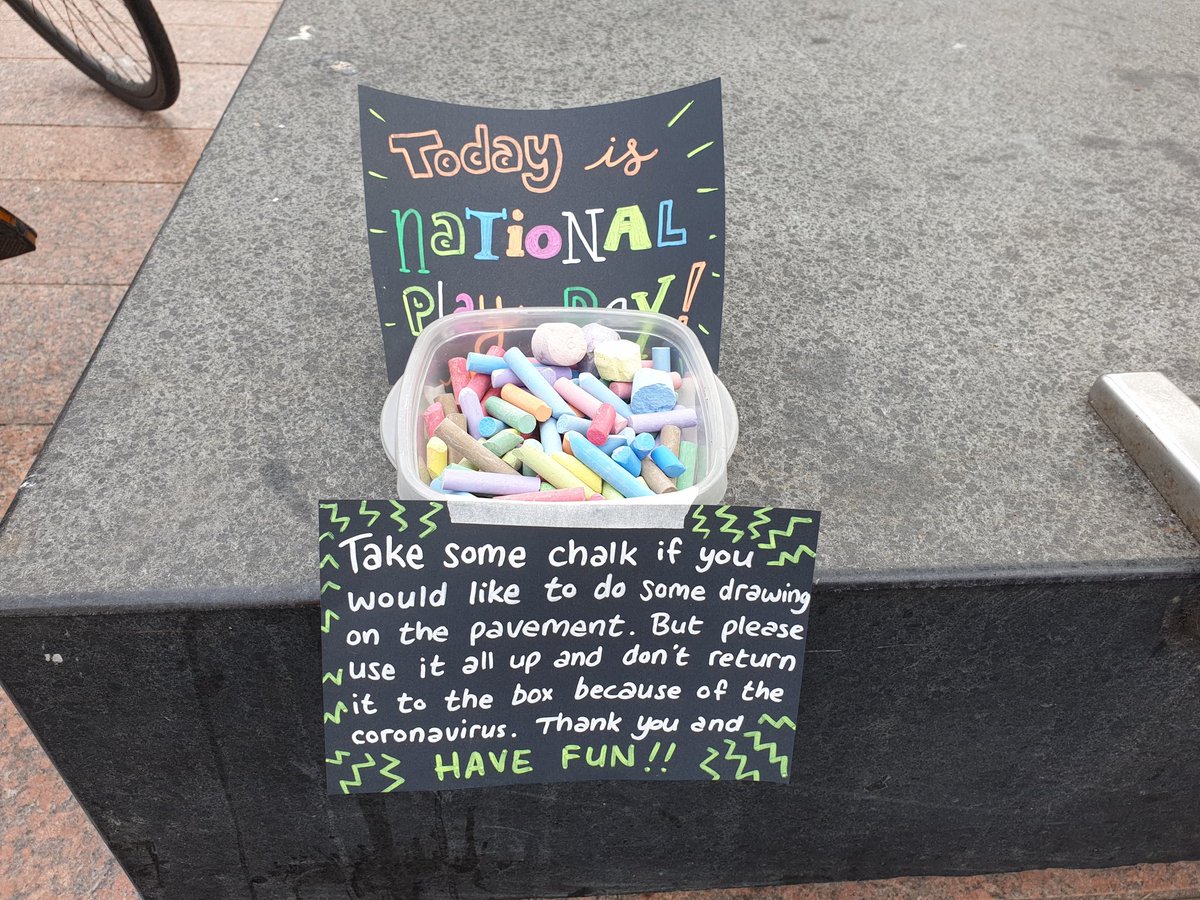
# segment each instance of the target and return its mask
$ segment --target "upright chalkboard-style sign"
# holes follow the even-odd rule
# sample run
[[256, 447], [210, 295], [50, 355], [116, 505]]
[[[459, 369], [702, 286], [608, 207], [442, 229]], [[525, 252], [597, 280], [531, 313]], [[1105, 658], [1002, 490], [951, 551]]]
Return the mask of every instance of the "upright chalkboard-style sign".
[[328, 787], [332, 794], [461, 788], [502, 784], [606, 779], [774, 781], [788, 780], [806, 638], [819, 513], [784, 509], [698, 506], [689, 511], [683, 529], [558, 529], [454, 524], [442, 503], [340, 499], [320, 505], [322, 644]]
[[661, 95], [587, 108], [530, 111], [478, 108], [410, 98], [365, 87], [360, 88], [360, 126], [368, 240], [390, 381], [399, 378], [416, 337], [431, 320], [459, 311], [530, 306], [615, 307], [654, 311], [679, 318], [695, 330], [713, 366], [717, 368], [723, 301], [725, 199], [720, 81], [715, 80]]

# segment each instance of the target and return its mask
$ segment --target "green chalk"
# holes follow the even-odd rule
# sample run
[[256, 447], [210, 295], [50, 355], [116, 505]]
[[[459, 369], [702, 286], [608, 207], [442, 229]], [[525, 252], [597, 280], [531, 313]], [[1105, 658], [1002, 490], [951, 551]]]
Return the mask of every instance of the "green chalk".
[[483, 443], [483, 447], [497, 456], [502, 458], [521, 445], [523, 438], [519, 432], [510, 428], [498, 433]]
[[601, 495], [607, 500], [615, 500], [624, 499], [623, 495], [607, 482], [602, 482]]
[[487, 413], [524, 434], [532, 433], [537, 426], [536, 417], [499, 397], [491, 397], [486, 402], [484, 407]]
[[676, 487], [680, 490], [692, 487], [695, 480], [697, 456], [697, 445], [693, 442], [681, 441], [679, 457], [686, 469], [676, 480]]

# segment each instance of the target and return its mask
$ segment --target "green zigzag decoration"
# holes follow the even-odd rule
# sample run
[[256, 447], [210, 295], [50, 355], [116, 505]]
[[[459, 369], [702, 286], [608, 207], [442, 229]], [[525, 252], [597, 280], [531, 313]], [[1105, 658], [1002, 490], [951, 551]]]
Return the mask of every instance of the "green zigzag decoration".
[[372, 527], [381, 514], [379, 511], [370, 510], [367, 506], [367, 500], [362, 500], [359, 509], [359, 514], [365, 517], [371, 517], [369, 522], [367, 523], [367, 527]]
[[389, 765], [381, 768], [378, 774], [389, 779], [393, 782], [380, 792], [386, 793], [394, 790], [405, 783], [405, 779], [401, 776], [397, 774], [392, 774], [391, 770], [400, 764], [399, 760], [387, 754], [381, 753], [381, 757], [389, 762]]
[[768, 532], [769, 543], [759, 543], [759, 549], [773, 550], [777, 549], [776, 543], [776, 539], [780, 537], [791, 537], [797, 524], [810, 524], [813, 519], [805, 517], [792, 516], [789, 521], [786, 530], [778, 529], [770, 529]]
[[758, 725], [769, 724], [776, 729], [787, 727], [794, 731], [797, 727], [795, 722], [787, 716], [782, 716], [778, 719], [774, 719], [769, 714], [763, 713], [758, 720]]
[[709, 520], [703, 511], [704, 506], [698, 506], [693, 510], [692, 517], [696, 523], [692, 529], [694, 533], [700, 533], [706, 538], [710, 537], [711, 532], [704, 524]]
[[806, 555], [815, 559], [815, 552], [806, 545], [801, 544], [792, 553], [782, 552], [778, 558], [767, 562], [767, 566], [782, 566], [789, 563], [794, 564], [798, 562], [801, 556]]
[[363, 782], [360, 769], [369, 768], [376, 766], [375, 760], [370, 753], [364, 753], [364, 762], [352, 765], [351, 768], [353, 775], [353, 779], [349, 780], [343, 780], [339, 782], [341, 788], [344, 794], [349, 794], [349, 787], [361, 787]]
[[326, 712], [324, 715], [323, 724], [331, 721], [335, 724], [340, 724], [342, 714], [350, 710], [345, 703], [339, 700], [336, 705], [333, 713]]
[[332, 588], [335, 590], [340, 590], [342, 586], [330, 580], [326, 580], [322, 585], [320, 593], [323, 595], [327, 589]]
[[748, 529], [752, 540], [756, 542], [759, 540], [759, 530], [761, 525], [771, 525], [771, 520], [769, 513], [774, 509], [771, 507], [765, 507], [754, 510], [754, 519], [748, 525]]
[[338, 516], [338, 507], [336, 503], [329, 503], [327, 504], [319, 504], [319, 509], [330, 510], [330, 518], [331, 524], [335, 525], [342, 524], [338, 532], [343, 534], [351, 521], [348, 516]]
[[333, 620], [340, 620], [340, 616], [332, 610], [326, 610], [324, 614], [324, 623], [321, 627], [321, 633], [328, 634]]
[[724, 739], [724, 743], [728, 744], [728, 749], [724, 758], [733, 761], [738, 761], [739, 765], [734, 777], [738, 780], [744, 780], [748, 778], [754, 781], [760, 781], [759, 770], [755, 770], [748, 772], [745, 771], [748, 764], [748, 757], [744, 754], [735, 754], [736, 742], [731, 739]]
[[391, 520], [396, 522], [398, 526], [398, 533], [401, 533], [408, 529], [408, 524], [404, 518], [405, 507], [396, 501], [389, 501], [394, 508], [394, 512], [389, 517]]
[[744, 532], [736, 527], [737, 519], [736, 515], [728, 513], [728, 505], [719, 506], [715, 513], [715, 517], [726, 520], [726, 524], [722, 525], [719, 532], [735, 535], [732, 540], [735, 545], [743, 536]]
[[345, 759], [349, 758], [350, 754], [349, 752], [340, 750], [334, 750], [335, 758], [333, 759], [326, 758], [325, 763], [332, 765], [341, 765]]
[[720, 780], [720, 774], [715, 770], [707, 765], [720, 755], [720, 751], [712, 747], [708, 747], [710, 754], [706, 759], [702, 761], [699, 765], [700, 770], [710, 775], [713, 781]]
[[441, 502], [432, 501], [430, 504], [430, 510], [424, 515], [420, 517], [419, 521], [427, 526], [418, 537], [422, 539], [431, 533], [437, 530], [437, 524], [432, 521], [433, 517], [445, 507]]
[[322, 683], [331, 682], [338, 686], [342, 685], [344, 669], [340, 668], [337, 671], [336, 676], [332, 673], [328, 672], [324, 673], [322, 679]]
[[327, 553], [321, 560], [319, 565], [319, 569], [324, 569], [327, 563], [331, 563], [335, 570], [340, 570], [340, 566], [331, 553]]
[[745, 737], [752, 739], [754, 751], [767, 751], [771, 763], [779, 766], [781, 778], [787, 778], [788, 757], [778, 751], [777, 742], [769, 742], [762, 740], [762, 731], [750, 731], [743, 733]]

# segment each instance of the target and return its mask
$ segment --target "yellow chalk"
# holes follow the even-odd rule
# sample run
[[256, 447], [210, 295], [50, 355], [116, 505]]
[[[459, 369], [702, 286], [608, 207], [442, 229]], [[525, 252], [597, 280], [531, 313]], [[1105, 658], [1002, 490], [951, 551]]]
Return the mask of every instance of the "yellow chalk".
[[444, 440], [436, 436], [428, 438], [426, 449], [426, 467], [432, 480], [440, 476], [448, 463], [448, 447]]
[[595, 492], [602, 492], [603, 482], [601, 477], [572, 455], [564, 453], [553, 453], [550, 457], [576, 476], [589, 488]]
[[556, 488], [583, 487], [588, 494], [593, 493], [588, 484], [549, 455], [544, 452], [539, 441], [528, 438], [521, 447], [514, 451], [523, 464], [528, 466], [539, 476]]

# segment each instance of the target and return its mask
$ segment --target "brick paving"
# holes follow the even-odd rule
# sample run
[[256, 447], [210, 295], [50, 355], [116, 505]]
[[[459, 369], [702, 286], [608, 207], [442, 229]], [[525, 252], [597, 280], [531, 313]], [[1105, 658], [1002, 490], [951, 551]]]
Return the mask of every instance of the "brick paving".
[[[159, 0], [158, 7], [180, 59], [183, 85], [179, 104], [164, 113], [138, 113], [112, 99], [59, 57], [0, 3], [0, 57], [6, 89], [0, 93], [0, 202], [40, 231], [36, 253], [0, 263], [0, 513], [6, 510], [237, 85], [277, 9], [277, 0]], [[11, 703], [0, 688], [0, 899], [83, 898], [125, 900], [138, 896]], [[658, 900], [903, 900], [926, 897], [1116, 898], [1166, 900], [1200, 897], [1200, 861], [1088, 871], [1057, 870], [955, 878], [905, 878], [884, 881], [655, 895]]]

